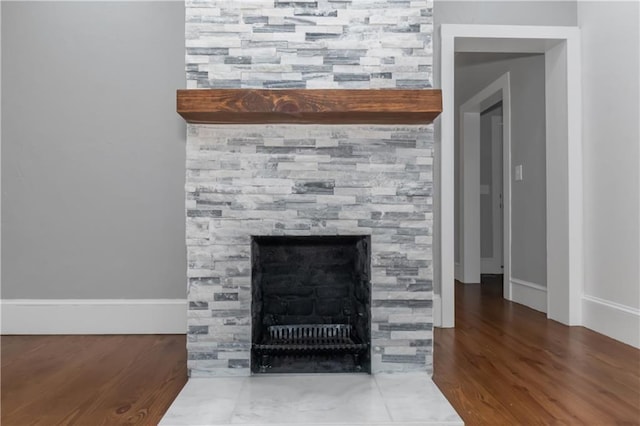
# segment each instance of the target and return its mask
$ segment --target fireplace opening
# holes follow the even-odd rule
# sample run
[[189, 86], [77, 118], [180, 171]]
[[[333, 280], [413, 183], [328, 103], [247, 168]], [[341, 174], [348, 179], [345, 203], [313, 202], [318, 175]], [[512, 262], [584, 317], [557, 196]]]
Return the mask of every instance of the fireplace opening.
[[316, 236], [312, 237], [284, 236], [254, 236], [252, 240], [252, 342], [251, 366], [253, 373], [320, 373], [371, 372], [370, 350], [371, 332], [370, 236]]

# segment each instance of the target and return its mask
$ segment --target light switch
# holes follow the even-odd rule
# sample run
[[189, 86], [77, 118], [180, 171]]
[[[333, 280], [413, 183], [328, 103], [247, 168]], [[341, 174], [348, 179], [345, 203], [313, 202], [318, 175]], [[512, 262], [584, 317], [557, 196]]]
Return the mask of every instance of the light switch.
[[523, 179], [523, 167], [522, 165], [519, 165], [515, 166], [515, 180], [518, 181], [522, 181]]

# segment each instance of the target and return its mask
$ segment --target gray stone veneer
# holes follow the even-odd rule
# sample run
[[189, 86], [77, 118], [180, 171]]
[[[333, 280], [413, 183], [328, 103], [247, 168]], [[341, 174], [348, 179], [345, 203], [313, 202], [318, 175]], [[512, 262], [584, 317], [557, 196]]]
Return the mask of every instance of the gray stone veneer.
[[[249, 375], [251, 286], [250, 235], [372, 235], [372, 372], [432, 369], [432, 264], [431, 253], [432, 205], [432, 126], [223, 126], [193, 125], [188, 128], [186, 195], [188, 267], [188, 365], [191, 376]], [[186, 67], [188, 88], [357, 88], [431, 88], [432, 0], [186, 0]]]
[[427, 88], [432, 86], [432, 0], [236, 0], [186, 0], [186, 56], [187, 88], [359, 88]]
[[371, 235], [372, 269], [372, 372], [432, 369], [432, 133], [429, 127], [411, 126], [392, 126], [226, 125], [189, 126], [186, 190], [188, 269], [188, 336], [189, 368], [191, 376], [249, 374], [250, 342], [251, 272], [250, 235]]

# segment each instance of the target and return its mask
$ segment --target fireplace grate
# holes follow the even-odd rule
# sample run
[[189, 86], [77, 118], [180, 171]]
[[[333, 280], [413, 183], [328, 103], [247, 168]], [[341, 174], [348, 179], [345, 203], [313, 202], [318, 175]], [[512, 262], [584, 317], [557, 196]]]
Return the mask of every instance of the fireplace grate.
[[359, 366], [359, 359], [363, 352], [368, 349], [368, 344], [357, 341], [353, 336], [352, 326], [344, 324], [308, 324], [304, 325], [280, 325], [267, 327], [267, 333], [262, 342], [253, 345], [255, 351], [260, 357], [260, 371], [265, 372], [270, 366], [270, 355], [277, 355], [316, 354], [329, 353], [336, 354], [341, 353], [352, 354], [355, 364]]

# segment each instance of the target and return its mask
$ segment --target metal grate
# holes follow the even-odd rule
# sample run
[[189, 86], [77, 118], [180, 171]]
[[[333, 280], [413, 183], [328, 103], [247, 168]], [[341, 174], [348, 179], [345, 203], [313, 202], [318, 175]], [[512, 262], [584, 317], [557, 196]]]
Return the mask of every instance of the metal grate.
[[327, 351], [356, 352], [367, 348], [367, 344], [357, 342], [352, 337], [352, 326], [343, 324], [311, 324], [309, 325], [288, 325], [270, 326], [266, 337], [261, 344], [254, 344], [254, 348], [262, 352], [322, 352]]

